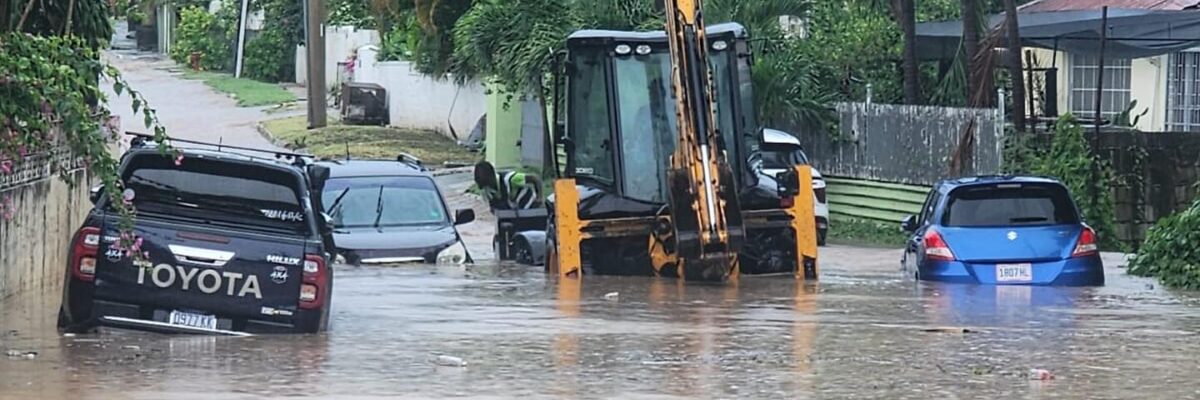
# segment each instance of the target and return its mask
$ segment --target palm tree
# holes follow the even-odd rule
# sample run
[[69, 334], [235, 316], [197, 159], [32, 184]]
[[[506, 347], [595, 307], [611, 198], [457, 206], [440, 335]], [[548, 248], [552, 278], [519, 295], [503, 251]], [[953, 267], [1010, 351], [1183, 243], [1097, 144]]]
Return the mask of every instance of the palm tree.
[[1015, 0], [1004, 0], [1005, 14], [1005, 28], [1007, 35], [1007, 63], [1012, 84], [1012, 106], [1013, 122], [1018, 132], [1026, 130], [1025, 119], [1026, 115], [1025, 102], [1026, 97], [1021, 56], [1021, 45], [1017, 9]]
[[960, 0], [962, 12], [963, 33], [962, 37], [965, 56], [962, 58], [964, 69], [967, 73], [966, 86], [966, 97], [969, 103], [976, 98], [979, 87], [976, 58], [979, 53], [979, 44], [980, 40], [979, 35], [981, 25], [979, 19], [979, 0]]
[[893, 13], [902, 30], [904, 39], [903, 62], [903, 89], [906, 104], [920, 104], [919, 62], [916, 52], [916, 27], [915, 4], [914, 0], [892, 0]]

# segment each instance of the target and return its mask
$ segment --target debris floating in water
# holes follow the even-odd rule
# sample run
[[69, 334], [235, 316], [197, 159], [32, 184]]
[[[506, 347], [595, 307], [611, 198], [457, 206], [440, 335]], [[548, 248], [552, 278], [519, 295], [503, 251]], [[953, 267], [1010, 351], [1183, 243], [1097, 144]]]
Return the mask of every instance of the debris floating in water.
[[7, 356], [11, 358], [32, 359], [36, 358], [38, 353], [33, 351], [28, 351], [8, 350], [6, 353]]
[[618, 301], [619, 299], [619, 292], [611, 292], [604, 295], [604, 298], [609, 301]]
[[440, 366], [455, 367], [467, 367], [467, 362], [460, 358], [451, 356], [441, 355], [435, 359], [434, 363]]
[[1054, 376], [1050, 371], [1043, 369], [1039, 369], [1035, 368], [1029, 370], [1029, 379], [1038, 381], [1053, 380]]

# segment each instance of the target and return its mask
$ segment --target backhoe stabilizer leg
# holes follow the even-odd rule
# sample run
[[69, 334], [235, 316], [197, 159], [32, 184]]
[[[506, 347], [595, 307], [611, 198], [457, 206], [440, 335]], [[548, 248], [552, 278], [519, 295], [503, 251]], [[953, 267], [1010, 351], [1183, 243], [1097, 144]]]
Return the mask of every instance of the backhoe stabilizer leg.
[[581, 229], [581, 222], [579, 218], [579, 193], [574, 179], [559, 179], [554, 182], [555, 202], [554, 207], [555, 223], [554, 254], [558, 276], [562, 278], [572, 278], [577, 279], [582, 276], [581, 252], [580, 247], [582, 238]]
[[795, 234], [796, 244], [796, 278], [802, 280], [815, 280], [819, 277], [816, 221], [814, 213], [814, 199], [812, 171], [811, 167], [807, 165], [799, 165], [794, 168], [800, 185], [791, 207], [786, 210], [791, 217], [791, 225]]

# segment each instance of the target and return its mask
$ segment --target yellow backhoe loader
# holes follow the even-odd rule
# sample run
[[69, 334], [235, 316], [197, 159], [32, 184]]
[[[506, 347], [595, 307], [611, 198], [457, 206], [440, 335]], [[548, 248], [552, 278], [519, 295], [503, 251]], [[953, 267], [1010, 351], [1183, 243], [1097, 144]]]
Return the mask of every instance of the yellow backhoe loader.
[[553, 141], [563, 158], [550, 200], [545, 241], [546, 270], [567, 278], [596, 274], [675, 276], [689, 280], [725, 281], [743, 274], [791, 273], [801, 279], [817, 279], [816, 233], [810, 167], [803, 166], [769, 177], [752, 166], [763, 136], [756, 121], [750, 70], [752, 59], [747, 31], [735, 22], [705, 28], [700, 0], [665, 0], [666, 30], [654, 32], [580, 31], [570, 35], [556, 73]]

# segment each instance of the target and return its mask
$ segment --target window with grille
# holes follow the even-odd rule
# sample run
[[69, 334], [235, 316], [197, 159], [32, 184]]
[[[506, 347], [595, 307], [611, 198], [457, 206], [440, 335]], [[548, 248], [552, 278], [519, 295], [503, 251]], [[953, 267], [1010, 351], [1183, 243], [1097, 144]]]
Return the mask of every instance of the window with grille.
[[1170, 54], [1168, 73], [1168, 130], [1173, 131], [1200, 131], [1200, 52], [1183, 52]]
[[[1098, 57], [1094, 56], [1072, 54], [1071, 59], [1071, 77], [1070, 110], [1075, 116], [1086, 119], [1094, 117], [1095, 107], [1096, 85], [1099, 61]], [[1131, 59], [1105, 59], [1103, 91], [1101, 101], [1101, 113], [1104, 118], [1110, 118], [1124, 111], [1128, 106], [1131, 100], [1130, 87], [1131, 83]]]

